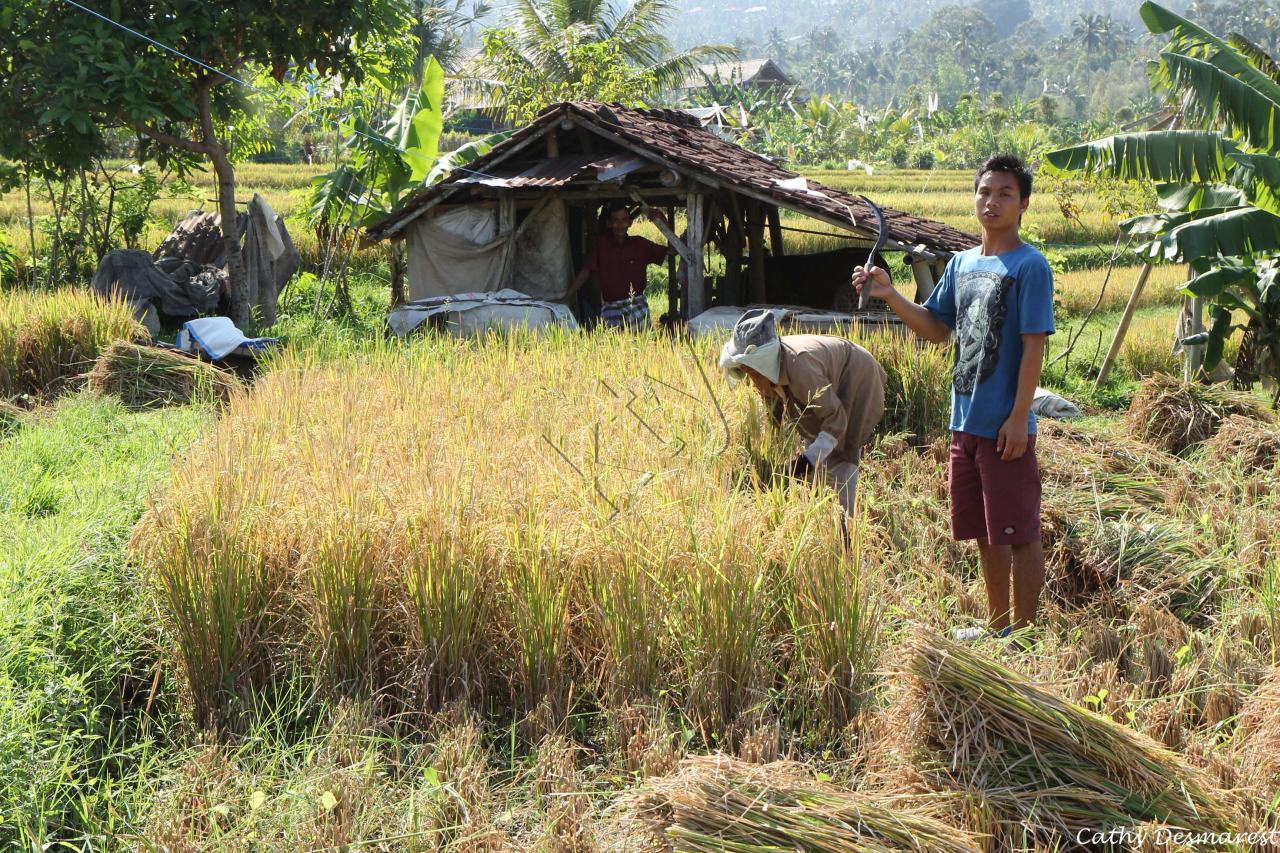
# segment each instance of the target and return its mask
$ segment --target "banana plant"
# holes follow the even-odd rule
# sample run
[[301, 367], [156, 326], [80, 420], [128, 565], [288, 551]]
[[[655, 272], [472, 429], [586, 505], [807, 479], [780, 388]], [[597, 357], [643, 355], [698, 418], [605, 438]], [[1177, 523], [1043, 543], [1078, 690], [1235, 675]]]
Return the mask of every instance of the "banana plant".
[[343, 125], [349, 136], [346, 145], [351, 161], [312, 180], [311, 221], [318, 226], [349, 222], [358, 227], [369, 227], [389, 215], [414, 191], [442, 180], [452, 170], [473, 161], [488, 151], [507, 134], [497, 134], [468, 143], [442, 155], [438, 149], [444, 121], [443, 110], [445, 71], [432, 56], [426, 62], [420, 91], [409, 93], [398, 105], [389, 119], [376, 127], [365, 117], [357, 116]]
[[1204, 370], [1212, 370], [1221, 361], [1227, 339], [1242, 328], [1245, 333], [1236, 367], [1238, 385], [1260, 380], [1274, 390], [1273, 407], [1280, 403], [1280, 176], [1280, 73], [1271, 57], [1240, 36], [1223, 39], [1149, 0], [1139, 10], [1148, 30], [1169, 40], [1149, 70], [1154, 89], [1170, 98], [1185, 129], [1115, 135], [1046, 154], [1049, 172], [1091, 174], [1156, 183], [1160, 210], [1121, 222], [1121, 228], [1140, 241], [1140, 253], [1147, 261], [1187, 263], [1196, 274], [1183, 290], [1209, 302], [1212, 319], [1208, 332], [1184, 343], [1205, 345]]

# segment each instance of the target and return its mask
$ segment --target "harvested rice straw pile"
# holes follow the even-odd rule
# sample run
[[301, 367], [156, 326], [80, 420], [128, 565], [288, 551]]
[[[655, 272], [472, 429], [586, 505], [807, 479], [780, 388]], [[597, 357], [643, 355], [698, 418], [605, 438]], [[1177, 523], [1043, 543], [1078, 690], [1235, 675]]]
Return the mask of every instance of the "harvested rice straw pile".
[[982, 849], [979, 838], [887, 797], [874, 797], [841, 789], [818, 781], [803, 766], [785, 761], [755, 766], [720, 755], [689, 758], [671, 776], [650, 780], [637, 802], [637, 815], [665, 834], [674, 853], [829, 851], [833, 853], [877, 853], [881, 851], [918, 851], [932, 853], [969, 853]]
[[224, 402], [239, 385], [238, 380], [231, 374], [214, 366], [182, 354], [155, 347], [139, 345], [125, 341], [116, 341], [101, 353], [88, 376], [90, 386], [101, 392], [117, 395], [128, 408], [143, 408], [188, 403], [197, 398], [213, 399]]
[[1241, 745], [1239, 751], [1244, 778], [1258, 794], [1272, 799], [1280, 789], [1280, 668], [1246, 700], [1240, 715], [1237, 738]]
[[1009, 840], [1028, 831], [1045, 844], [1071, 843], [1079, 830], [1157, 823], [1194, 832], [1233, 832], [1240, 824], [1239, 807], [1233, 796], [1214, 788], [1207, 775], [1143, 734], [1075, 706], [962, 644], [922, 631], [911, 639], [906, 673], [913, 693], [915, 736], [926, 775], [937, 786], [981, 791], [992, 810], [995, 828]]
[[1224, 420], [1216, 433], [1203, 444], [1203, 452], [1209, 462], [1230, 465], [1240, 464], [1247, 473], [1268, 473], [1275, 469], [1280, 458], [1280, 426], [1239, 415], [1231, 415]]
[[1178, 454], [1212, 436], [1226, 418], [1232, 415], [1240, 415], [1259, 421], [1274, 422], [1272, 414], [1250, 395], [1232, 390], [1228, 387], [1189, 382], [1163, 374], [1158, 374], [1144, 382], [1132, 401], [1128, 415], [1128, 428], [1132, 436], [1171, 453]]
[[1105, 434], [1046, 419], [1039, 422], [1036, 451], [1048, 482], [1091, 486], [1096, 478], [1118, 477], [1146, 481], [1161, 481], [1175, 476], [1186, 467], [1177, 457], [1128, 437]]

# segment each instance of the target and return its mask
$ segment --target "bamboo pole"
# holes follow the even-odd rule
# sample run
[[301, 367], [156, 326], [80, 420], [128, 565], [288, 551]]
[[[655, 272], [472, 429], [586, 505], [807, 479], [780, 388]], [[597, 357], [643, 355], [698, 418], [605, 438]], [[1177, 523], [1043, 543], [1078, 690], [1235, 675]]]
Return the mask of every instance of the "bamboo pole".
[[1139, 299], [1144, 289], [1152, 269], [1151, 263], [1143, 265], [1125, 307], [1119, 324], [1114, 334], [1108, 351], [1100, 368], [1098, 376], [1095, 382], [1095, 389], [1100, 387], [1106, 381], [1117, 358], [1135, 311]]

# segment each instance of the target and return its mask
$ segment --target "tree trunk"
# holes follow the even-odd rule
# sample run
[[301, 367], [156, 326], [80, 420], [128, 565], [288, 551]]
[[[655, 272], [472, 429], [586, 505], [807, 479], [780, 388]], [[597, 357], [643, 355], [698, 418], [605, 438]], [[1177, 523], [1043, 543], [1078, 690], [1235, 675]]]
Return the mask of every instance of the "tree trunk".
[[237, 214], [235, 202], [235, 176], [233, 166], [219, 145], [211, 157], [218, 182], [218, 200], [223, 238], [225, 263], [228, 276], [228, 300], [230, 317], [237, 327], [244, 331], [248, 331], [251, 318], [246, 282], [244, 260], [240, 245], [237, 223]]
[[246, 286], [244, 261], [240, 246], [235, 203], [235, 173], [226, 150], [217, 138], [214, 129], [210, 94], [213, 82], [207, 78], [197, 91], [197, 99], [202, 136], [217, 177], [218, 199], [228, 283], [228, 298], [230, 319], [243, 331], [248, 331], [251, 319], [249, 299]]

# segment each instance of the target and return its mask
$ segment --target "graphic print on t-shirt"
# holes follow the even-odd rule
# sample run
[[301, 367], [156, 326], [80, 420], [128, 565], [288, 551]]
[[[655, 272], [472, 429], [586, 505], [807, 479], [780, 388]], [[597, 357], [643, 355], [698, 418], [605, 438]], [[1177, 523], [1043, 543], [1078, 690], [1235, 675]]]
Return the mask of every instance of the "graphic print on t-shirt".
[[969, 271], [961, 274], [956, 283], [957, 333], [957, 355], [953, 373], [955, 392], [970, 396], [979, 383], [992, 375], [998, 362], [999, 349], [1008, 311], [1008, 293], [1014, 282], [1014, 278], [987, 271]]

